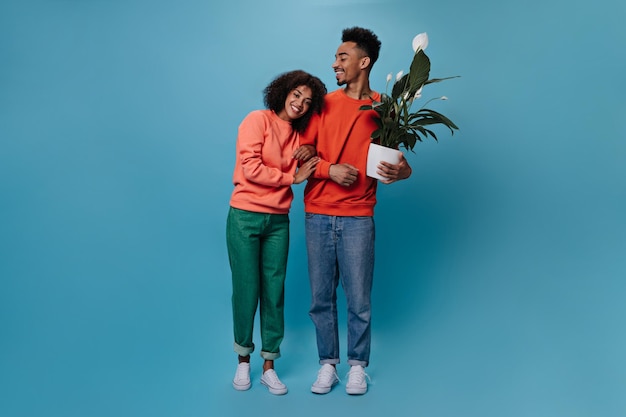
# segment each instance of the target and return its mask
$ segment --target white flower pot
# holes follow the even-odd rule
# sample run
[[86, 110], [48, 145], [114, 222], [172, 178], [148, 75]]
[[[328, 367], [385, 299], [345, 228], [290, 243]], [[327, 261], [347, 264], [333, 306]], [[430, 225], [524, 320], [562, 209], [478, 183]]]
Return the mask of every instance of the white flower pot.
[[374, 179], [384, 180], [385, 178], [377, 174], [377, 167], [381, 161], [384, 161], [393, 164], [397, 164], [400, 162], [402, 153], [399, 150], [386, 147], [376, 144], [370, 143], [368, 151], [366, 175]]

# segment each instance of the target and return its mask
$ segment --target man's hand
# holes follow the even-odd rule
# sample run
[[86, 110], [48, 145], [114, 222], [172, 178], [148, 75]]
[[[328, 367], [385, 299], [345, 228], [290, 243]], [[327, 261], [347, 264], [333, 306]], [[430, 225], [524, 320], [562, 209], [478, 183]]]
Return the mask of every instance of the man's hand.
[[400, 161], [398, 164], [393, 164], [383, 161], [377, 166], [377, 173], [386, 179], [380, 181], [386, 184], [390, 184], [397, 181], [405, 179], [410, 177], [412, 170], [408, 163], [403, 154], [402, 153]]
[[296, 149], [293, 154], [293, 158], [298, 160], [302, 162], [306, 161], [317, 154], [316, 150], [314, 146], [312, 145], [303, 145]]
[[335, 164], [330, 166], [329, 173], [330, 178], [335, 182], [340, 185], [347, 187], [351, 185], [356, 181], [358, 173], [358, 169], [350, 164], [344, 163], [342, 164]]

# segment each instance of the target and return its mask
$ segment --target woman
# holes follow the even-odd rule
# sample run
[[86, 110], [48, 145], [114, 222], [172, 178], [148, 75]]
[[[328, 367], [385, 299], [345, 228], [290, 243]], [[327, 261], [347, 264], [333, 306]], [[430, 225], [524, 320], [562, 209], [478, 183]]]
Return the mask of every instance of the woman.
[[250, 389], [250, 354], [254, 351], [253, 328], [257, 305], [260, 305], [261, 355], [264, 360], [262, 382], [272, 394], [281, 395], [287, 393], [287, 388], [279, 379], [274, 369], [274, 360], [280, 357], [280, 347], [284, 334], [284, 282], [286, 273], [289, 239], [289, 211], [293, 197], [291, 185], [301, 183], [311, 175], [319, 160], [310, 147], [299, 147], [299, 139], [314, 111], [320, 114], [326, 89], [319, 79], [303, 71], [297, 70], [278, 75], [264, 90], [264, 103], [267, 109], [251, 111], [239, 126], [236, 150], [237, 157], [233, 176], [234, 190], [231, 197], [227, 223], [227, 243], [233, 286], [232, 300], [234, 331], [234, 349], [240, 361], [232, 384], [237, 391]]

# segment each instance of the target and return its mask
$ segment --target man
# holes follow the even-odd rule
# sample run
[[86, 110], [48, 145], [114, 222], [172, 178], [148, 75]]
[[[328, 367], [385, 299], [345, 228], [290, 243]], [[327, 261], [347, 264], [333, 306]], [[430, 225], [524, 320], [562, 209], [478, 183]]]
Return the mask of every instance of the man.
[[[342, 87], [326, 95], [322, 114], [313, 118], [301, 143], [315, 146], [320, 159], [315, 172], [309, 179], [305, 191], [305, 220], [309, 275], [312, 294], [310, 316], [316, 328], [317, 344], [321, 368], [310, 390], [318, 394], [327, 394], [338, 381], [336, 366], [339, 362], [339, 348], [336, 297], [336, 290], [340, 281], [345, 292], [348, 311], [348, 362], [350, 369], [345, 391], [349, 394], [363, 394], [367, 392], [367, 375], [364, 369], [369, 363], [371, 338], [370, 327], [370, 305], [374, 260], [374, 207], [376, 203], [376, 180], [366, 176], [366, 162], [371, 133], [376, 129], [376, 112], [359, 110], [361, 106], [381, 99], [380, 94], [370, 89], [369, 74], [378, 57], [381, 44], [376, 35], [368, 29], [354, 27], [343, 30], [341, 44], [337, 50], [332, 67], [336, 75], [337, 84]], [[412, 170], [403, 156], [398, 164], [382, 163], [378, 168], [385, 184], [408, 178]]]

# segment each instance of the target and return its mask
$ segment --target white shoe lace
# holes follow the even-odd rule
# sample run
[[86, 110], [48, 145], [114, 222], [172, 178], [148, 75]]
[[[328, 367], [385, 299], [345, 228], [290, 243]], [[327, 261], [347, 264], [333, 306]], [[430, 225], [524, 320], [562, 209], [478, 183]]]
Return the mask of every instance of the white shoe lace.
[[237, 368], [235, 378], [233, 378], [237, 381], [246, 381], [250, 378], [248, 377], [249, 369], [249, 364], [245, 363], [240, 363]]
[[273, 386], [282, 386], [284, 385], [279, 379], [275, 371], [271, 370], [265, 371], [265, 375], [267, 382]]
[[356, 385], [360, 386], [364, 384], [366, 377], [371, 383], [371, 379], [367, 373], [361, 368], [352, 367], [348, 374], [348, 385]]
[[333, 366], [323, 366], [318, 373], [317, 384], [326, 386], [330, 384], [335, 378], [339, 379]]

